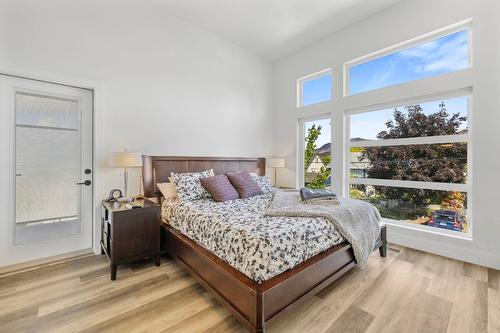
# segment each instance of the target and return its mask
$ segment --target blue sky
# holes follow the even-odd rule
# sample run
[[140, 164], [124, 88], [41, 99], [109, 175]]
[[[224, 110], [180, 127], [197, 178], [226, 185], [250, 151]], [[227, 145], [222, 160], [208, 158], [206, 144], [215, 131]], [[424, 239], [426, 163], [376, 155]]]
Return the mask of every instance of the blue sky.
[[[391, 108], [382, 110], [352, 115], [350, 121], [350, 137], [353, 138], [376, 139], [376, 135], [380, 132], [386, 129], [385, 122], [388, 120], [393, 119], [393, 114], [394, 108]], [[444, 101], [448, 114], [460, 113], [461, 116], [467, 116], [467, 97], [465, 96], [460, 97], [424, 103], [420, 103], [424, 114], [430, 114], [439, 110], [439, 104]], [[464, 129], [468, 126], [465, 121], [460, 128]], [[404, 107], [398, 107], [399, 111], [404, 111]]]
[[326, 75], [313, 80], [305, 81], [303, 84], [303, 106], [331, 100], [332, 98], [332, 78], [330, 74], [326, 74]]
[[329, 118], [327, 119], [323, 119], [305, 122], [304, 126], [305, 130], [305, 134], [304, 137], [306, 137], [309, 129], [315, 124], [318, 125], [316, 126], [321, 125], [322, 129], [321, 134], [316, 142], [316, 148], [319, 148], [326, 143], [330, 142], [331, 140], [331, 128], [330, 124], [331, 120]]
[[[394, 108], [389, 108], [381, 110], [351, 115], [350, 124], [350, 138], [362, 138], [375, 140], [378, 133], [386, 129], [385, 124], [387, 120], [393, 119], [393, 114]], [[468, 102], [465, 95], [460, 97], [423, 103], [420, 103], [424, 114], [431, 114], [439, 110], [439, 104], [444, 101], [448, 114], [458, 113], [462, 116], [467, 117]], [[330, 142], [331, 138], [331, 133], [330, 118], [305, 122], [305, 136], [307, 135], [307, 131], [314, 124], [322, 126], [321, 134], [316, 143], [317, 149], [324, 144]], [[466, 121], [461, 128], [464, 129], [468, 126]], [[401, 106], [397, 108], [404, 112], [404, 107]]]
[[350, 68], [350, 93], [354, 94], [393, 85], [467, 68], [469, 66], [468, 51], [467, 30], [463, 30], [425, 43], [357, 65]]
[[[469, 66], [467, 30], [463, 30], [431, 41], [354, 66], [350, 70], [350, 92], [353, 94], [438, 75], [448, 72], [467, 68]], [[376, 135], [386, 128], [385, 122], [392, 118], [394, 109], [390, 108], [351, 116], [351, 138], [360, 137], [367, 139], [376, 139]], [[332, 86], [331, 75], [327, 75], [303, 83], [303, 104], [306, 105], [331, 100]], [[463, 116], [467, 116], [467, 96], [444, 100], [449, 114], [459, 113]], [[320, 124], [323, 128], [322, 133], [317, 142], [317, 148], [330, 141], [331, 135], [330, 119], [306, 122], [305, 127], [306, 132], [314, 124]], [[444, 101], [440, 100], [421, 104], [425, 114], [436, 112], [439, 104]], [[461, 127], [466, 128], [466, 123]], [[404, 110], [401, 105], [400, 110]]]

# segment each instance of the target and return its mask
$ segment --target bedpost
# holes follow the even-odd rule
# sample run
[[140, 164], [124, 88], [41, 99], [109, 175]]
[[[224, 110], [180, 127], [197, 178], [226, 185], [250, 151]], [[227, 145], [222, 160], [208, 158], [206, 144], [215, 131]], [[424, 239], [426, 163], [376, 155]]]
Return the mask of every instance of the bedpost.
[[263, 307], [263, 295], [261, 290], [257, 289], [255, 292], [253, 291], [249, 293], [250, 301], [250, 307], [256, 311], [250, 311], [250, 316], [249, 321], [252, 327], [249, 331], [252, 333], [265, 333], [264, 305]]
[[386, 257], [387, 255], [387, 226], [385, 225], [384, 224], [381, 228], [381, 232], [380, 236], [382, 243], [382, 244], [379, 248], [379, 252], [381, 257]]

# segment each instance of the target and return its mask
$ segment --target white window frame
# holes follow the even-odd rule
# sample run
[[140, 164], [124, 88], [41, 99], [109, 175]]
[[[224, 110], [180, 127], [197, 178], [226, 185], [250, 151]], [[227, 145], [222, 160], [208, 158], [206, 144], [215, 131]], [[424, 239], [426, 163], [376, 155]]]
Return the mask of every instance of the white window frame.
[[469, 63], [467, 69], [473, 68], [472, 46], [473, 42], [472, 29], [472, 19], [467, 19], [462, 21], [417, 37], [402, 42], [357, 58], [347, 62], [344, 64], [343, 93], [343, 97], [351, 96], [361, 94], [402, 84], [423, 80], [426, 78], [402, 83], [385, 87], [378, 88], [367, 91], [354, 94], [350, 94], [350, 69], [355, 66], [404, 50], [417, 46], [424, 43], [432, 41], [439, 38], [444, 37], [463, 30], [467, 30], [468, 34], [468, 55]]
[[[454, 231], [443, 229], [430, 228], [426, 226], [415, 225], [402, 221], [386, 218], [381, 218], [384, 222], [390, 224], [412, 229], [418, 229], [434, 233], [443, 234], [459, 238], [472, 239], [473, 229], [472, 218], [472, 181], [473, 177], [472, 160], [472, 126], [473, 120], [472, 103], [473, 89], [470, 87], [457, 91], [452, 91], [413, 99], [405, 101], [389, 102], [382, 106], [378, 105], [345, 111], [346, 130], [345, 131], [346, 153], [353, 147], [376, 147], [404, 145], [441, 144], [462, 142], [467, 143], [467, 182], [463, 184], [457, 183], [426, 182], [385, 179], [365, 178], [350, 177], [350, 168], [349, 161], [346, 157], [344, 161], [345, 177], [345, 195], [348, 196], [351, 183], [352, 184], [375, 185], [382, 186], [407, 188], [462, 192], [467, 194], [467, 203], [466, 216], [468, 223], [468, 229], [466, 233], [460, 234]], [[461, 96], [467, 97], [467, 134], [462, 134], [435, 136], [380, 140], [371, 140], [351, 142], [350, 137], [350, 117], [355, 114], [374, 112], [389, 108], [400, 107], [408, 105], [436, 101], [453, 98]]]
[[[296, 98], [297, 102], [297, 108], [301, 108], [324, 103], [328, 103], [332, 102], [333, 98], [333, 73], [331, 67], [323, 70], [307, 75], [298, 79], [296, 84], [297, 90], [297, 94]], [[330, 75], [332, 79], [331, 96], [332, 96], [330, 100], [311, 104], [305, 105], [303, 103], [303, 87], [304, 83], [323, 77], [329, 75]]]

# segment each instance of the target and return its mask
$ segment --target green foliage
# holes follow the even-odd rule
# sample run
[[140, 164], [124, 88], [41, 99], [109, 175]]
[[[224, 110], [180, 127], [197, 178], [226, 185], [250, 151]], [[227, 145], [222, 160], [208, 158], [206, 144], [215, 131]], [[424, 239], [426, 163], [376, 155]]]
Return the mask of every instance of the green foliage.
[[[366, 147], [358, 160], [368, 159], [372, 166], [368, 171], [368, 178], [388, 179], [431, 182], [464, 183], [466, 176], [467, 145], [464, 143], [446, 144], [376, 147]], [[424, 114], [420, 105], [413, 105], [405, 107], [407, 114], [395, 108], [393, 115], [394, 119], [386, 122], [386, 129], [378, 134], [377, 138], [381, 140], [386, 139], [448, 135], [460, 133], [460, 125], [467, 119], [457, 113], [452, 115], [448, 114], [444, 103], [440, 103], [439, 110], [429, 115]], [[418, 205], [434, 203], [440, 204], [447, 194], [443, 191], [439, 191], [377, 186], [377, 192], [389, 199], [400, 199], [414, 203], [414, 208]]]
[[401, 220], [414, 219], [420, 216], [428, 216], [432, 215], [432, 211], [425, 209], [411, 209], [399, 207], [393, 208], [389, 208], [379, 205], [375, 204], [377, 207], [381, 215], [386, 218], [397, 220]]
[[353, 199], [359, 199], [361, 200], [366, 198], [365, 193], [359, 189], [351, 188], [349, 190], [349, 197]]
[[[322, 127], [319, 125], [313, 124], [311, 128], [308, 131], [307, 137], [305, 139], [306, 144], [304, 154], [304, 173], [306, 173], [310, 165], [313, 161], [316, 156], [315, 152], [316, 148], [316, 142], [321, 134]], [[307, 187], [315, 189], [324, 189], [325, 187], [324, 183], [328, 178], [330, 174], [330, 170], [325, 167], [321, 167], [320, 171], [315, 177], [307, 186]], [[321, 155], [319, 156], [323, 164], [326, 166], [331, 162], [331, 155], [327, 154], [328, 155]]]
[[308, 168], [314, 159], [315, 156], [316, 142], [321, 133], [322, 128], [319, 124], [316, 128], [316, 124], [313, 124], [311, 128], [308, 131], [307, 137], [305, 138], [306, 144], [304, 154], [304, 172], [306, 172]]
[[319, 156], [322, 162], [325, 166], [329, 166], [328, 165], [331, 161], [331, 155], [329, 154], [324, 154], [326, 155], [321, 155]]
[[325, 185], [324, 184], [325, 182], [328, 178], [330, 174], [330, 170], [326, 169], [325, 167], [321, 167], [321, 169], [319, 173], [315, 176], [314, 180], [307, 185], [307, 187], [314, 189], [325, 189]]

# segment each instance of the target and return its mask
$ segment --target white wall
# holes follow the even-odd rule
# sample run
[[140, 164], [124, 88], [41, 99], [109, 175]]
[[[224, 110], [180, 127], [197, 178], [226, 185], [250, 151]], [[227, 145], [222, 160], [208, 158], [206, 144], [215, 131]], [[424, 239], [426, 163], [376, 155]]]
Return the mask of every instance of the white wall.
[[[297, 178], [297, 119], [322, 114], [332, 115], [333, 190], [342, 193], [345, 189], [342, 158], [344, 139], [344, 111], [348, 103], [346, 98], [342, 98], [343, 64], [348, 61], [469, 18], [473, 19], [473, 57], [474, 67], [471, 72], [474, 91], [472, 135], [473, 149], [473, 240], [465, 240], [422, 231], [416, 231], [393, 226], [389, 230], [389, 239], [398, 243], [464, 260], [500, 268], [500, 215], [498, 209], [498, 198], [500, 161], [498, 129], [500, 125], [500, 43], [498, 37], [500, 33], [500, 2], [495, 0], [474, 1], [466, 0], [405, 0], [390, 8], [276, 63], [274, 67], [273, 90], [275, 109], [275, 155], [287, 157], [287, 169], [280, 173], [280, 181], [295, 187]], [[334, 102], [296, 109], [296, 79], [329, 67], [333, 68], [334, 82]], [[398, 88], [391, 88], [392, 95]], [[371, 97], [377, 98], [378, 91]]]
[[[98, 83], [100, 96], [98, 101], [99, 113], [96, 120], [97, 148], [102, 148], [97, 157], [101, 173], [98, 177], [96, 199], [100, 200], [113, 187], [121, 186], [122, 180], [120, 171], [105, 168], [107, 152], [125, 149], [155, 155], [224, 156], [253, 157], [269, 156], [273, 152], [272, 115], [272, 66], [270, 62], [218, 37], [171, 17], [160, 8], [135, 1], [120, 1], [119, 5], [112, 5], [107, 1], [69, 1], [5, 0], [0, 2], [0, 64], [5, 68], [21, 68], [23, 73], [50, 73], [51, 77], [61, 76], [66, 81]], [[0, 223], [9, 223], [7, 211], [3, 208], [0, 213]], [[131, 177], [130, 191], [137, 191], [138, 178]], [[1, 197], [2, 207], [11, 205], [12, 197]]]

